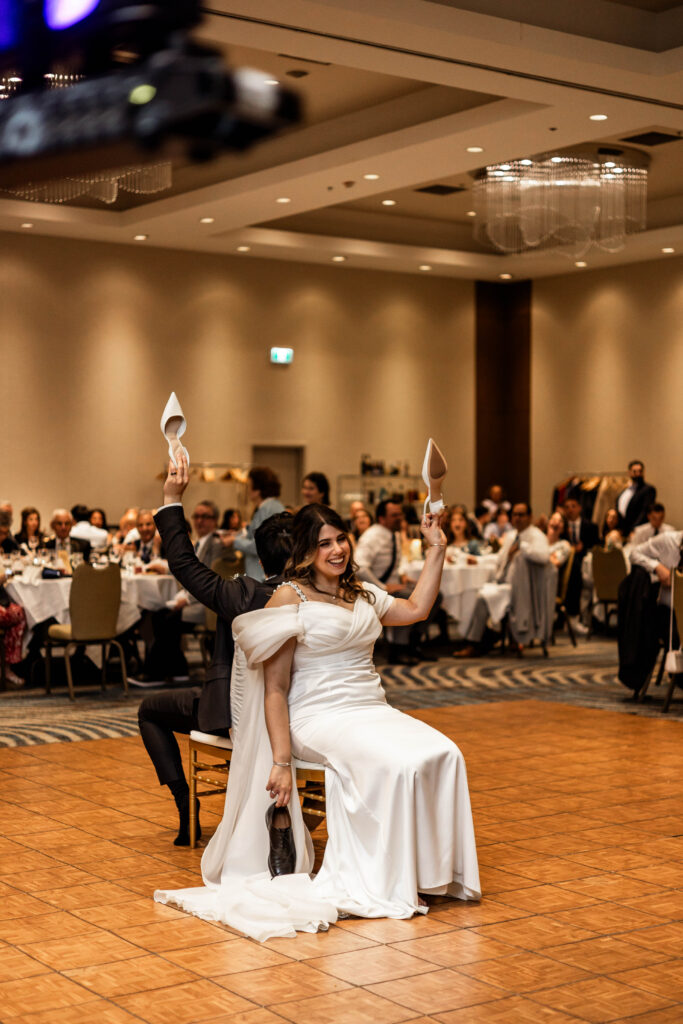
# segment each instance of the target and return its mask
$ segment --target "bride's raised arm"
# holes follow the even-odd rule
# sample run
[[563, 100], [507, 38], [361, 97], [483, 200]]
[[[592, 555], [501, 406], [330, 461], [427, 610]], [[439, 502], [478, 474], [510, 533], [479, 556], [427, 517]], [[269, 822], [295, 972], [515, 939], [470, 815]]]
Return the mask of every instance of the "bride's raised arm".
[[446, 537], [440, 527], [438, 514], [426, 513], [422, 519], [421, 531], [427, 542], [427, 549], [425, 557], [425, 563], [413, 592], [408, 599], [395, 598], [388, 612], [381, 618], [382, 626], [397, 626], [408, 625], [426, 619], [436, 599], [439, 590], [447, 543]]

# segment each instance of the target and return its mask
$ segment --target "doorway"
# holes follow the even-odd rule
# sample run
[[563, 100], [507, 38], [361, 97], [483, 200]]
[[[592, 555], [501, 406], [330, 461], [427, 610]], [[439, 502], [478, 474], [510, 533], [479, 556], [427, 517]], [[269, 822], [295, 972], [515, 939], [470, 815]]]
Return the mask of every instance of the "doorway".
[[252, 465], [269, 467], [275, 472], [281, 482], [282, 488], [280, 497], [283, 504], [298, 507], [301, 502], [300, 492], [304, 471], [304, 446], [266, 445], [254, 445], [252, 449]]

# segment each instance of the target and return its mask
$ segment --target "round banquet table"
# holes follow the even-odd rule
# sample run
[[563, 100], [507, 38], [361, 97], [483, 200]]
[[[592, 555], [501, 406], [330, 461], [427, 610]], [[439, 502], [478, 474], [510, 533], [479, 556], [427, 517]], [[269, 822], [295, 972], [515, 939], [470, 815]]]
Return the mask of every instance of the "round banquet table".
[[[36, 624], [53, 617], [61, 624], [69, 622], [69, 600], [72, 580], [69, 576], [58, 579], [32, 579], [32, 573], [26, 573], [21, 577], [15, 577], [4, 586], [11, 599], [24, 608], [28, 627], [25, 643]], [[121, 573], [121, 601], [116, 629], [119, 634], [131, 627], [140, 617], [140, 610], [160, 610], [177, 593], [178, 584], [174, 577], [167, 575], [129, 575]]]
[[[457, 623], [459, 635], [465, 635], [469, 626], [480, 589], [493, 578], [496, 569], [497, 559], [495, 555], [484, 555], [477, 558], [476, 564], [468, 565], [464, 559], [456, 564], [445, 563], [441, 580], [440, 591], [442, 598], [442, 606]], [[413, 582], [417, 580], [424, 564], [422, 560], [415, 560], [402, 564], [401, 571]]]

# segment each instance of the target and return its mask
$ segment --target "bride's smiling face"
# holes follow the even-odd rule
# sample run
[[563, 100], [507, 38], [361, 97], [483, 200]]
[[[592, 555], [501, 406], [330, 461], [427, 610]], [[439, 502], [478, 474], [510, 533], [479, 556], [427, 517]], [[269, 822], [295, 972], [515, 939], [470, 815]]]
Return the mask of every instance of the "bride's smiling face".
[[318, 537], [317, 549], [313, 564], [314, 571], [328, 577], [338, 577], [342, 575], [348, 564], [350, 557], [350, 547], [347, 535], [328, 523], [321, 527]]

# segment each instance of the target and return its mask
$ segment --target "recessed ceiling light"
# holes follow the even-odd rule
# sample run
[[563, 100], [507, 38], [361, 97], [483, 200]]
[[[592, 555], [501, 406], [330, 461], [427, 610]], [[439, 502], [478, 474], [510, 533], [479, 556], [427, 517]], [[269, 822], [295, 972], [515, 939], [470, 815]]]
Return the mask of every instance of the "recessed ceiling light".
[[431, 271], [432, 268], [431, 265], [424, 264], [419, 266], [419, 270], [422, 271]]
[[469, 211], [468, 210], [466, 215], [469, 217], [475, 217], [476, 215], [476, 211], [472, 210]]
[[382, 205], [387, 206], [394, 206], [396, 205], [396, 201], [391, 199], [386, 199], [382, 201]]
[[613, 161], [606, 161], [603, 166], [607, 168], [615, 168], [616, 166], [615, 162]]
[[238, 246], [236, 251], [242, 253], [251, 251], [250, 250], [250, 246], [246, 245], [242, 245]]
[[276, 79], [265, 79], [263, 84], [275, 86], [279, 85], [279, 81]]
[[21, 228], [26, 230], [34, 228], [34, 224], [30, 222], [26, 222], [21, 224]]
[[661, 252], [665, 254], [670, 254], [675, 252], [675, 249], [672, 247], [665, 247], [661, 249]]
[[584, 261], [578, 261], [574, 263], [577, 268], [585, 268], [588, 264]]
[[502, 164], [504, 165], [500, 165], [500, 169], [504, 171], [510, 171], [512, 167], [508, 164]]
[[533, 162], [531, 159], [525, 158], [520, 161], [520, 164], [524, 166], [531, 166]]
[[364, 180], [372, 181], [379, 180], [380, 176], [378, 174], [374, 173], [368, 173], [363, 175]]
[[288, 197], [279, 197], [276, 199], [276, 203], [281, 204], [287, 204], [291, 202], [291, 199]]
[[602, 114], [594, 114], [590, 115], [589, 119], [593, 121], [604, 121], [608, 119], [608, 115]]
[[550, 159], [552, 163], [559, 163], [563, 162], [563, 157], [559, 156], [554, 156]]
[[479, 153], [484, 152], [483, 147], [477, 146], [469, 146], [466, 151], [470, 153]]
[[508, 280], [512, 279], [512, 275], [508, 273], [503, 273], [498, 276], [502, 280]]
[[134, 240], [139, 241], [143, 241], [147, 240], [149, 236], [146, 234], [137, 234], [134, 236]]
[[200, 223], [203, 224], [210, 224], [214, 223], [215, 219], [216, 218], [210, 217], [203, 217], [201, 218], [200, 219]]
[[342, 255], [336, 255], [332, 257], [332, 261], [335, 262], [342, 262], [346, 261], [346, 257]]

